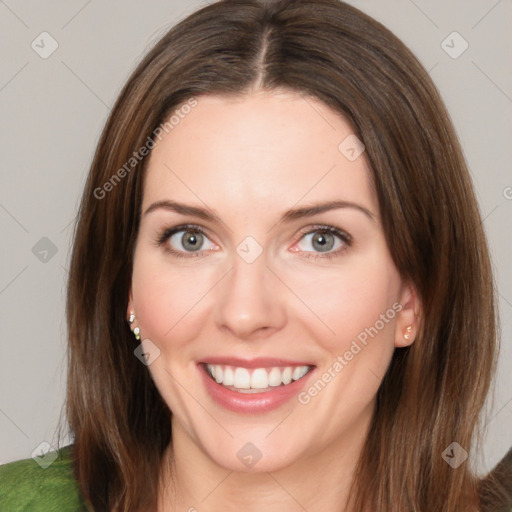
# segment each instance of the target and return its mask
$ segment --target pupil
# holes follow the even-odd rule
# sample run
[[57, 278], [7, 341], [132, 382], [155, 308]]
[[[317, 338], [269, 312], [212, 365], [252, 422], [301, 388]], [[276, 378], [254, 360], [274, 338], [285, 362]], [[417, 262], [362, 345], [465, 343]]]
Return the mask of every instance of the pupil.
[[198, 250], [201, 245], [202, 239], [202, 234], [198, 233], [190, 232], [191, 231], [184, 233], [182, 239], [183, 247], [190, 250], [194, 251]]
[[334, 238], [331, 234], [327, 233], [319, 233], [313, 237], [313, 243], [314, 247], [322, 252], [328, 251], [333, 248], [334, 242]]

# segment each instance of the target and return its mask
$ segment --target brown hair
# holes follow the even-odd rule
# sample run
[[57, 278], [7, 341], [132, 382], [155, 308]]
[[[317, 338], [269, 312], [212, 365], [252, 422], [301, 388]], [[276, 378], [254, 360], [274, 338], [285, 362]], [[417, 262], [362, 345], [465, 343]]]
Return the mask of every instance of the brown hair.
[[396, 350], [377, 397], [377, 407], [367, 441], [360, 459], [351, 497], [354, 510], [454, 512], [476, 510], [478, 483], [467, 462], [453, 470], [442, 458], [443, 451], [454, 441], [469, 451], [493, 373], [497, 351], [492, 275], [484, 232], [466, 164], [449, 117], [431, 78], [410, 51], [385, 27], [353, 7], [335, 0], [222, 1], [202, 8], [176, 25], [155, 45], [132, 74], [114, 106], [98, 144], [81, 203], [74, 240], [67, 299], [67, 318], [69, 339], [67, 417], [75, 442], [75, 470], [82, 492], [97, 510], [155, 508], [162, 455], [171, 440], [170, 411], [155, 387], [147, 368], [132, 354], [136, 344], [125, 319], [140, 212], [146, 158], [126, 170], [127, 163], [175, 108], [208, 93], [242, 95], [255, 90], [288, 90], [319, 99], [343, 116], [366, 146], [365, 154], [371, 167], [389, 249], [398, 271], [416, 285], [423, 307], [422, 326], [413, 346]]

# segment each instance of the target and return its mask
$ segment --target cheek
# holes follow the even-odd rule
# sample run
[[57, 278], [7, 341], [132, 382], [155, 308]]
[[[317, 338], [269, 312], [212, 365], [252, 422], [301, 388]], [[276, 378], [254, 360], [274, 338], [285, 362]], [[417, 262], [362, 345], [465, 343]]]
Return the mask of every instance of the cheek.
[[200, 304], [201, 300], [211, 288], [214, 277], [212, 271], [205, 267], [199, 265], [188, 267], [171, 265], [165, 256], [159, 255], [153, 250], [146, 250], [142, 248], [135, 253], [132, 283], [133, 305], [143, 338], [149, 338], [159, 344], [167, 340], [172, 340], [172, 344], [185, 343], [192, 338], [202, 323], [193, 321], [195, 316], [201, 311]]
[[358, 339], [363, 343], [369, 339], [378, 339], [393, 346], [396, 311], [393, 307], [399, 295], [400, 278], [391, 261], [381, 255], [373, 254], [368, 257], [341, 264], [334, 272], [331, 268], [328, 272], [317, 272], [314, 280], [295, 281], [294, 287], [316, 317], [310, 314], [310, 329], [315, 332], [315, 338], [321, 342], [323, 348], [334, 354], [348, 349], [352, 341]]

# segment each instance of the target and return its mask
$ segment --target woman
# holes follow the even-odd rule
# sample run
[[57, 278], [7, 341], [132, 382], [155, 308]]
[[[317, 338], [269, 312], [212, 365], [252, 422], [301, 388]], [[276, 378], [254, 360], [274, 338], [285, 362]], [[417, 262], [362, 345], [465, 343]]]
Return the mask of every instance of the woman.
[[412, 54], [387, 29], [354, 8], [334, 0], [264, 1], [221, 1], [197, 11], [168, 32], [138, 66], [121, 93], [100, 140], [84, 192], [75, 235], [68, 290], [67, 315], [69, 338], [67, 417], [76, 442], [63, 453], [62, 463], [73, 468], [75, 480], [66, 492], [96, 510], [192, 510], [465, 511], [494, 510], [508, 501], [506, 484], [496, 483], [506, 469], [479, 482], [467, 459], [493, 373], [497, 354], [492, 276], [483, 229], [469, 175], [448, 115], [430, 78]]

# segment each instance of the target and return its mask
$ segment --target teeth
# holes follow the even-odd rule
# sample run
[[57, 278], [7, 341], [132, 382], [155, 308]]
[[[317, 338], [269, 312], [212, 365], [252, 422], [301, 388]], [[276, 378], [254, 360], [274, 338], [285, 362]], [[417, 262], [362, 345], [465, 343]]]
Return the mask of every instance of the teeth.
[[259, 369], [254, 370], [251, 377], [251, 388], [255, 389], [256, 388], [268, 388], [268, 376], [266, 370], [261, 368], [257, 368]]
[[223, 372], [224, 374], [222, 367], [216, 364], [215, 369], [214, 377], [217, 383], [222, 383], [223, 381]]
[[230, 385], [234, 385], [234, 373], [232, 368], [228, 366], [226, 366], [224, 370], [223, 383], [223, 384], [227, 386]]
[[231, 386], [237, 389], [265, 389], [282, 385], [286, 385], [301, 378], [307, 374], [311, 367], [307, 366], [287, 367], [258, 368], [251, 371], [245, 368], [220, 365], [207, 364], [206, 367], [208, 372], [216, 382], [225, 386]]
[[282, 382], [282, 378], [280, 369], [275, 367], [273, 368], [272, 368], [269, 374], [269, 378], [268, 379], [269, 385], [273, 387], [280, 386]]
[[292, 377], [293, 380], [297, 380], [304, 376], [307, 372], [308, 371], [308, 367], [303, 367], [305, 366], [301, 367], [296, 367], [293, 372]]
[[[247, 369], [239, 367], [235, 369], [234, 376], [234, 387], [241, 389], [248, 389], [251, 387], [250, 382], [250, 375]], [[219, 365], [215, 365], [216, 367]]]
[[287, 367], [283, 370], [282, 375], [282, 380], [283, 384], [287, 385], [288, 384], [292, 381], [292, 371], [293, 371], [291, 367]]

